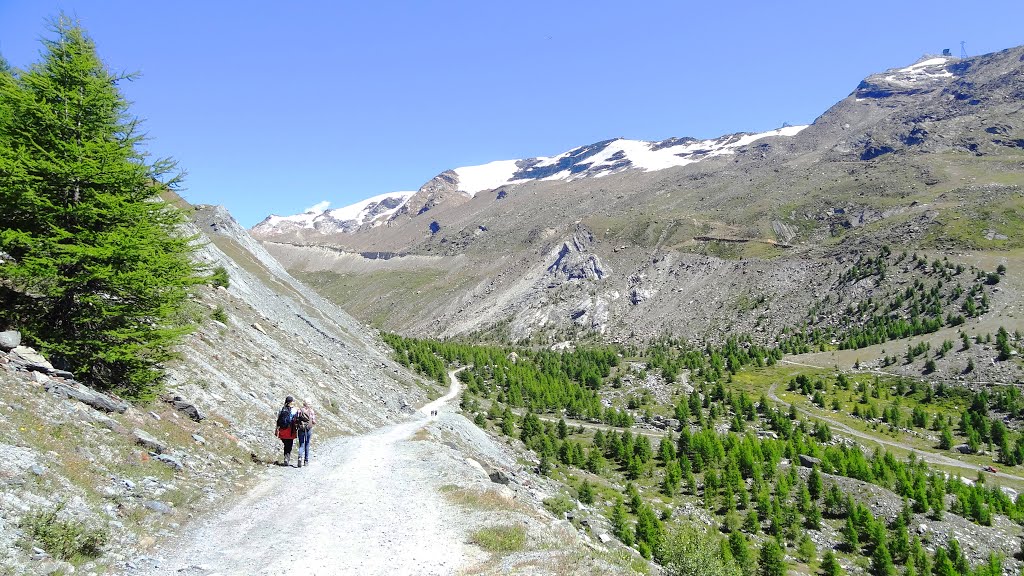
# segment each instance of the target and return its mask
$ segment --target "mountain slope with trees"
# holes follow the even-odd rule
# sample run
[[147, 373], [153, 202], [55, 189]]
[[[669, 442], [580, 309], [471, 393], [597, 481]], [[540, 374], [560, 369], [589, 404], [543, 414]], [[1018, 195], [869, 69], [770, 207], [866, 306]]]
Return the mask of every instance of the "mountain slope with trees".
[[[301, 243], [267, 235], [265, 245], [287, 268], [364, 321], [401, 334], [447, 337], [481, 335], [496, 341], [546, 343], [585, 338], [642, 342], [667, 333], [678, 338], [720, 340], [728, 333], [748, 333], [767, 344], [806, 322], [810, 310], [836, 292], [857, 296], [870, 290], [843, 277], [859, 258], [875, 257], [884, 247], [925, 260], [993, 272], [1001, 265], [1008, 270], [997, 287], [986, 287], [989, 312], [968, 319], [963, 330], [994, 332], [1002, 322], [1011, 333], [1024, 327], [1012, 309], [1023, 288], [1018, 271], [1024, 263], [1024, 174], [1020, 170], [1024, 129], [1018, 113], [1024, 97], [1024, 46], [969, 59], [925, 58], [924, 63], [872, 75], [797, 135], [754, 142], [730, 155], [654, 172], [628, 172], [570, 182], [532, 182], [481, 193], [350, 234], [307, 235]], [[837, 306], [833, 299], [816, 326], [867, 343], [842, 323], [847, 300]], [[894, 269], [895, 256], [889, 259], [890, 277], [905, 276]]]

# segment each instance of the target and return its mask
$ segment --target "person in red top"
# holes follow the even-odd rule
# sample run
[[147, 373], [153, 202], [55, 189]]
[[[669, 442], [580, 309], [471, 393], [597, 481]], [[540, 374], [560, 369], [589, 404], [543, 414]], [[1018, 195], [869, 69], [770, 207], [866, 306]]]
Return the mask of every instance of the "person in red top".
[[295, 424], [295, 417], [296, 411], [292, 404], [294, 400], [292, 396], [287, 396], [283, 407], [279, 412], [276, 424], [275, 435], [281, 439], [283, 443], [284, 453], [283, 466], [290, 466], [290, 461], [293, 442], [297, 436], [297, 432]]
[[302, 467], [304, 462], [308, 466], [310, 457], [309, 454], [309, 448], [313, 426], [316, 422], [316, 416], [314, 411], [307, 401], [303, 401], [303, 405], [298, 411], [295, 418], [297, 425], [298, 438], [299, 442], [298, 457], [298, 466]]

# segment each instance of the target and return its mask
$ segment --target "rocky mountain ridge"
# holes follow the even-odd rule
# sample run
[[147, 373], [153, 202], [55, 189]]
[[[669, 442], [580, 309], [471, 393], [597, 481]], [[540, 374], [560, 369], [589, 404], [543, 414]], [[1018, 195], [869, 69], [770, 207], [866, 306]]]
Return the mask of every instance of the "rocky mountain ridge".
[[[914, 64], [870, 76], [808, 127], [789, 137], [761, 139], [699, 162], [653, 171], [631, 170], [569, 181], [535, 180], [471, 195], [459, 193], [454, 174], [443, 174], [390, 217], [388, 226], [364, 227], [346, 234], [296, 236], [253, 233], [285, 267], [360, 318], [389, 330], [423, 336], [484, 334], [504, 340], [549, 343], [591, 337], [609, 340], [642, 340], [665, 334], [694, 339], [717, 339], [727, 332], [747, 332], [771, 342], [783, 329], [801, 325], [813, 304], [830, 292], [855, 255], [877, 252], [882, 246], [957, 259], [964, 264], [1014, 262], [1024, 241], [1021, 231], [1024, 148], [1015, 145], [1024, 135], [1020, 112], [1024, 96], [1024, 48], [1020, 47], [964, 60], [927, 56]], [[1009, 291], [1016, 279], [999, 286]]]
[[518, 160], [497, 161], [482, 165], [457, 168], [445, 171], [431, 179], [416, 192], [401, 192], [387, 193], [338, 209], [315, 211], [289, 216], [269, 216], [251, 229], [252, 233], [263, 240], [287, 237], [314, 238], [316, 234], [325, 235], [354, 232], [362, 228], [390, 225], [403, 216], [419, 216], [443, 201], [471, 198], [477, 193], [535, 181], [571, 181], [587, 178], [597, 178], [629, 170], [651, 171], [686, 165], [712, 157], [734, 154], [738, 149], [761, 139], [776, 136], [792, 136], [799, 133], [803, 126], [788, 126], [770, 132], [729, 134], [715, 139], [672, 138], [657, 142], [640, 141], [617, 138], [579, 147], [552, 157], [536, 157]]

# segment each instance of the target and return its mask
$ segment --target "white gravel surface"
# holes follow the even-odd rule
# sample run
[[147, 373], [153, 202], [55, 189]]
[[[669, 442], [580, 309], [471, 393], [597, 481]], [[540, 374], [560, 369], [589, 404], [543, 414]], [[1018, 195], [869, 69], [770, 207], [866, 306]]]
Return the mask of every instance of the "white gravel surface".
[[457, 380], [452, 377], [453, 387], [445, 396], [423, 407], [413, 419], [363, 435], [338, 439], [320, 447], [313, 441], [312, 464], [301, 469], [280, 467], [272, 469], [254, 490], [242, 497], [232, 508], [194, 528], [191, 532], [155, 551], [149, 558], [138, 559], [129, 574], [189, 576], [299, 574], [310, 575], [452, 575], [478, 555], [465, 544], [465, 528], [450, 520], [460, 515], [437, 491], [449, 475], [433, 461], [440, 444], [407, 441], [433, 419], [429, 415], [432, 410], [450, 411], [449, 402], [458, 395]]

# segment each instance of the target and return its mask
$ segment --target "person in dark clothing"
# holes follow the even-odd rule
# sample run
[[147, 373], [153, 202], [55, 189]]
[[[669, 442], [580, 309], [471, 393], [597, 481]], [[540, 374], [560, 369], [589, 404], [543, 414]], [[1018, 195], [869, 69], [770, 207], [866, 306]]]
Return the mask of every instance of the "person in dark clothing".
[[292, 404], [294, 400], [292, 396], [287, 396], [283, 407], [279, 412], [276, 424], [275, 435], [283, 441], [284, 457], [282, 465], [286, 466], [290, 466], [291, 453], [294, 441], [297, 437], [297, 433], [294, 421], [296, 411]]

